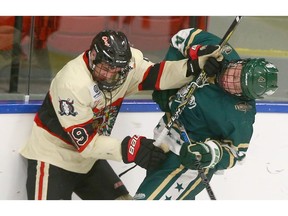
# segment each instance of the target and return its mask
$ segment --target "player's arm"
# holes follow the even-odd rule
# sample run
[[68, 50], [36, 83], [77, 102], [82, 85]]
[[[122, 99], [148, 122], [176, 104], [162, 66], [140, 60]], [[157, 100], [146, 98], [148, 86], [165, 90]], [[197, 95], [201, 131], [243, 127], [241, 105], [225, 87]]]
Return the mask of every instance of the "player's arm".
[[238, 148], [234, 146], [232, 140], [226, 140], [226, 144], [222, 141], [210, 139], [208, 139], [203, 142], [197, 142], [189, 143], [185, 142], [182, 146], [180, 152], [181, 163], [186, 167], [193, 169], [197, 169], [196, 163], [198, 160], [203, 168], [214, 168], [217, 170], [221, 170], [228, 169], [234, 167], [236, 163], [242, 161], [245, 157], [246, 152], [248, 147], [248, 143], [241, 144]]
[[237, 145], [235, 145], [232, 140], [222, 140], [221, 142], [221, 146], [223, 151], [223, 155], [221, 160], [216, 167], [219, 170], [228, 169], [233, 167], [238, 163], [242, 161], [243, 161], [246, 156], [246, 153], [248, 149], [249, 145], [249, 143], [247, 142], [240, 143]]
[[[196, 35], [197, 35], [203, 31], [200, 29], [190, 28], [186, 28], [188, 29], [183, 29], [179, 31], [174, 35], [172, 37], [170, 41], [170, 47], [173, 48], [179, 52], [184, 58], [189, 56], [188, 51], [192, 44], [195, 45], [197, 41], [195, 43], [195, 39]], [[170, 49], [171, 52], [168, 52], [165, 58], [166, 59], [175, 59], [176, 56], [175, 51], [171, 51], [174, 49]]]
[[[163, 143], [168, 149], [180, 157], [182, 164], [188, 168], [193, 169], [197, 169], [196, 162], [199, 160], [202, 166], [208, 168], [215, 168], [219, 170], [231, 168], [238, 162], [242, 161], [245, 157], [245, 154], [248, 148], [248, 141], [244, 140], [250, 140], [251, 134], [249, 126], [247, 130], [237, 130], [237, 133], [231, 134], [231, 137], [234, 137], [235, 142], [232, 141], [232, 139], [220, 140], [209, 138], [202, 142], [196, 142], [192, 140], [188, 140], [186, 132], [180, 125], [174, 124], [170, 131], [168, 135], [164, 138]], [[167, 123], [167, 119], [169, 114], [166, 113], [155, 128], [154, 131], [154, 138], [156, 139], [164, 128]]]
[[122, 161], [125, 163], [135, 163], [141, 167], [149, 170], [154, 169], [161, 165], [166, 158], [166, 154], [162, 149], [157, 147], [153, 144], [155, 140], [146, 138], [147, 137], [135, 135], [131, 137], [127, 136], [122, 140], [117, 139], [112, 137], [100, 135], [95, 138], [84, 150], [81, 154], [85, 157], [91, 157], [99, 159], [105, 159], [109, 160]]
[[[163, 61], [159, 63], [154, 64], [151, 62], [135, 55], [135, 71], [134, 82], [131, 83], [131, 89], [137, 87], [137, 91], [146, 90], [159, 90], [174, 89], [179, 88], [191, 81], [194, 77], [198, 77], [201, 71], [205, 66], [205, 62], [211, 57], [215, 59], [223, 55], [219, 54], [220, 47], [212, 45], [206, 46], [199, 46], [191, 48], [189, 52], [189, 58], [176, 61]], [[210, 71], [205, 71], [210, 77]], [[215, 73], [212, 71], [213, 75]]]
[[[136, 136], [131, 137], [127, 136], [122, 141], [108, 136], [99, 135], [99, 131], [103, 122], [102, 115], [97, 122], [97, 115], [95, 118], [91, 102], [92, 96], [88, 88], [64, 88], [57, 86], [47, 95], [44, 101], [44, 105], [41, 109], [38, 124], [41, 125], [56, 137], [57, 137], [67, 144], [67, 149], [71, 149], [72, 144], [75, 148], [75, 152], [78, 152], [82, 157], [94, 159], [109, 159], [119, 161], [123, 160], [126, 163], [130, 163], [134, 162], [145, 169], [151, 169], [155, 168], [162, 163], [166, 156], [164, 152], [153, 144], [154, 140]], [[95, 91], [94, 86], [91, 86], [92, 90]]]
[[254, 118], [245, 118], [244, 122], [247, 124], [243, 128], [243, 121], [242, 119], [231, 121], [232, 126], [233, 130], [225, 130], [226, 127], [222, 129], [218, 127], [218, 128], [226, 138], [224, 139], [217, 139], [213, 138], [207, 139], [203, 142], [191, 143], [196, 145], [190, 145], [186, 142], [182, 147], [180, 151], [180, 156], [188, 162], [192, 163], [193, 159], [197, 159], [197, 154], [203, 155], [200, 161], [204, 166], [211, 167], [211, 163], [216, 170], [222, 170], [231, 168], [235, 166], [239, 162], [243, 161], [246, 155], [252, 135], [253, 129], [252, 123]]
[[[111, 137], [97, 134], [97, 129], [93, 125], [93, 118], [80, 124], [74, 125], [64, 129], [71, 138], [73, 144], [76, 149], [83, 157], [88, 158], [105, 159], [110, 160], [121, 161], [121, 160], [125, 163], [130, 163], [134, 162], [141, 167], [149, 170], [157, 168], [166, 158], [166, 155], [162, 149], [157, 147], [153, 144], [155, 140], [149, 139], [145, 137], [136, 135], [132, 137], [128, 136], [121, 140]], [[87, 113], [89, 112], [87, 109]]]

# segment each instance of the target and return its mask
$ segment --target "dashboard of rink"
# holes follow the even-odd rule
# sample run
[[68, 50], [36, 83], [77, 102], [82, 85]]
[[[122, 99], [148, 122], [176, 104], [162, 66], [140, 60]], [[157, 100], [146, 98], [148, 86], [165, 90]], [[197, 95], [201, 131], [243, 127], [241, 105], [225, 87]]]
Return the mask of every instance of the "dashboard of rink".
[[[230, 169], [219, 175], [215, 175], [209, 184], [218, 200], [288, 200], [288, 142], [287, 138], [288, 122], [288, 103], [282, 102], [266, 102], [262, 101], [257, 103], [256, 107], [257, 111], [256, 118], [254, 125], [254, 131], [245, 162]], [[29, 136], [35, 114], [41, 105], [42, 101], [38, 100], [26, 102], [19, 101], [3, 100], [0, 103], [0, 133], [1, 137], [0, 166], [0, 186], [0, 200], [26, 200], [26, 173], [27, 161], [19, 155], [19, 149], [27, 140]], [[163, 114], [157, 105], [152, 100], [125, 100], [122, 106], [114, 127], [111, 136], [121, 139], [128, 135], [138, 134], [153, 138], [153, 130]], [[145, 175], [145, 170], [139, 167], [136, 167], [120, 177], [128, 189], [131, 195], [135, 194], [137, 188], [141, 182]], [[133, 166], [135, 164], [125, 164], [121, 162], [109, 161], [118, 175]], [[205, 189], [195, 198], [199, 200], [210, 200]], [[75, 194], [72, 199], [79, 199]]]

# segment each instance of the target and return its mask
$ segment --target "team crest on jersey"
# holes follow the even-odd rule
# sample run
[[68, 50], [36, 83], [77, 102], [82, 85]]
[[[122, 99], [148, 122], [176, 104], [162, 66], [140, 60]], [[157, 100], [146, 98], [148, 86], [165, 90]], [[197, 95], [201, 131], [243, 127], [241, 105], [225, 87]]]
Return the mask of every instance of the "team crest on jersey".
[[235, 105], [235, 109], [239, 111], [246, 112], [252, 109], [252, 106], [246, 102], [240, 102]]
[[75, 112], [74, 105], [73, 107], [74, 100], [71, 101], [69, 98], [66, 100], [59, 100], [59, 105], [60, 111], [57, 112], [62, 116], [64, 115], [68, 116], [70, 115], [75, 116], [79, 113]]
[[94, 112], [93, 123], [93, 127], [96, 128], [97, 128], [97, 133], [101, 135], [104, 135], [109, 136], [116, 121], [116, 118], [118, 114], [120, 108], [121, 107], [109, 105], [111, 106], [106, 106], [103, 110], [96, 112]]
[[[180, 103], [180, 104], [184, 102], [186, 98], [186, 96], [188, 93], [188, 85], [185, 85], [185, 86], [178, 90], [177, 94], [176, 92], [176, 97], [175, 102]], [[193, 109], [197, 104], [196, 103], [195, 97], [192, 95], [188, 100], [187, 104], [187, 108], [189, 109]]]

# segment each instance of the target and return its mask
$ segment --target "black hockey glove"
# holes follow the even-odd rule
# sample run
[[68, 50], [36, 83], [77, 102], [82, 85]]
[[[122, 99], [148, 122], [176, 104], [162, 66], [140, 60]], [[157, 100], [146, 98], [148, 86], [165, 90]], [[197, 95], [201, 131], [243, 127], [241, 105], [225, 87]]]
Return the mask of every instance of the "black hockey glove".
[[218, 61], [213, 57], [209, 57], [206, 62], [203, 68], [208, 78], [209, 77], [213, 77], [215, 75], [220, 74], [220, 73], [222, 69], [222, 61]]
[[130, 163], [134, 162], [141, 167], [147, 170], [151, 170], [159, 167], [166, 158], [167, 157], [163, 150], [162, 149], [157, 147], [153, 144], [155, 140], [151, 139], [147, 139], [146, 137], [134, 135], [132, 138], [129, 136], [125, 137], [122, 142], [121, 146], [123, 162], [126, 163]]
[[[207, 45], [203, 46], [199, 45], [193, 45], [188, 51], [188, 55], [189, 59], [190, 67], [188, 67], [187, 75], [192, 75], [198, 77], [202, 69], [203, 71], [203, 68], [209, 78], [215, 75], [216, 74], [212, 71], [214, 70], [210, 71], [210, 68], [206, 68], [204, 67], [206, 62], [209, 58], [213, 58], [218, 61], [222, 61], [223, 60], [223, 56], [220, 51], [220, 46], [218, 45]], [[208, 70], [206, 72], [205, 68], [206, 69]]]
[[185, 167], [193, 170], [197, 170], [199, 168], [198, 165], [200, 163], [201, 168], [214, 168], [215, 165], [221, 160], [222, 156], [222, 149], [221, 144], [214, 140], [209, 140], [202, 143], [203, 142], [192, 143], [192, 144], [184, 142], [180, 150], [180, 158], [181, 162]]

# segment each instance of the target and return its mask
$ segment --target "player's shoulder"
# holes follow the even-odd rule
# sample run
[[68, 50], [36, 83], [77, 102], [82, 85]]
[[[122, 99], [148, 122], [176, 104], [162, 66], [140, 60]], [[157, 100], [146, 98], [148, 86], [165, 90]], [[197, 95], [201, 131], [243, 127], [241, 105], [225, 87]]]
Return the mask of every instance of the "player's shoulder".
[[142, 51], [136, 48], [131, 48], [132, 55], [131, 62], [132, 63], [134, 63], [136, 65], [140, 65], [144, 63], [147, 64], [151, 64], [149, 65], [153, 64], [148, 58], [144, 56]]
[[75, 58], [69, 61], [56, 75], [53, 80], [53, 82], [57, 82], [59, 84], [57, 85], [66, 86], [66, 88], [75, 88], [75, 86], [78, 86], [87, 85], [87, 83], [91, 83], [93, 80], [91, 79], [91, 75], [84, 60], [83, 59], [83, 53]]
[[143, 59], [143, 55], [142, 51], [136, 48], [132, 47], [131, 46], [130, 50], [131, 48], [132, 58], [137, 58], [135, 59], [139, 58]]

